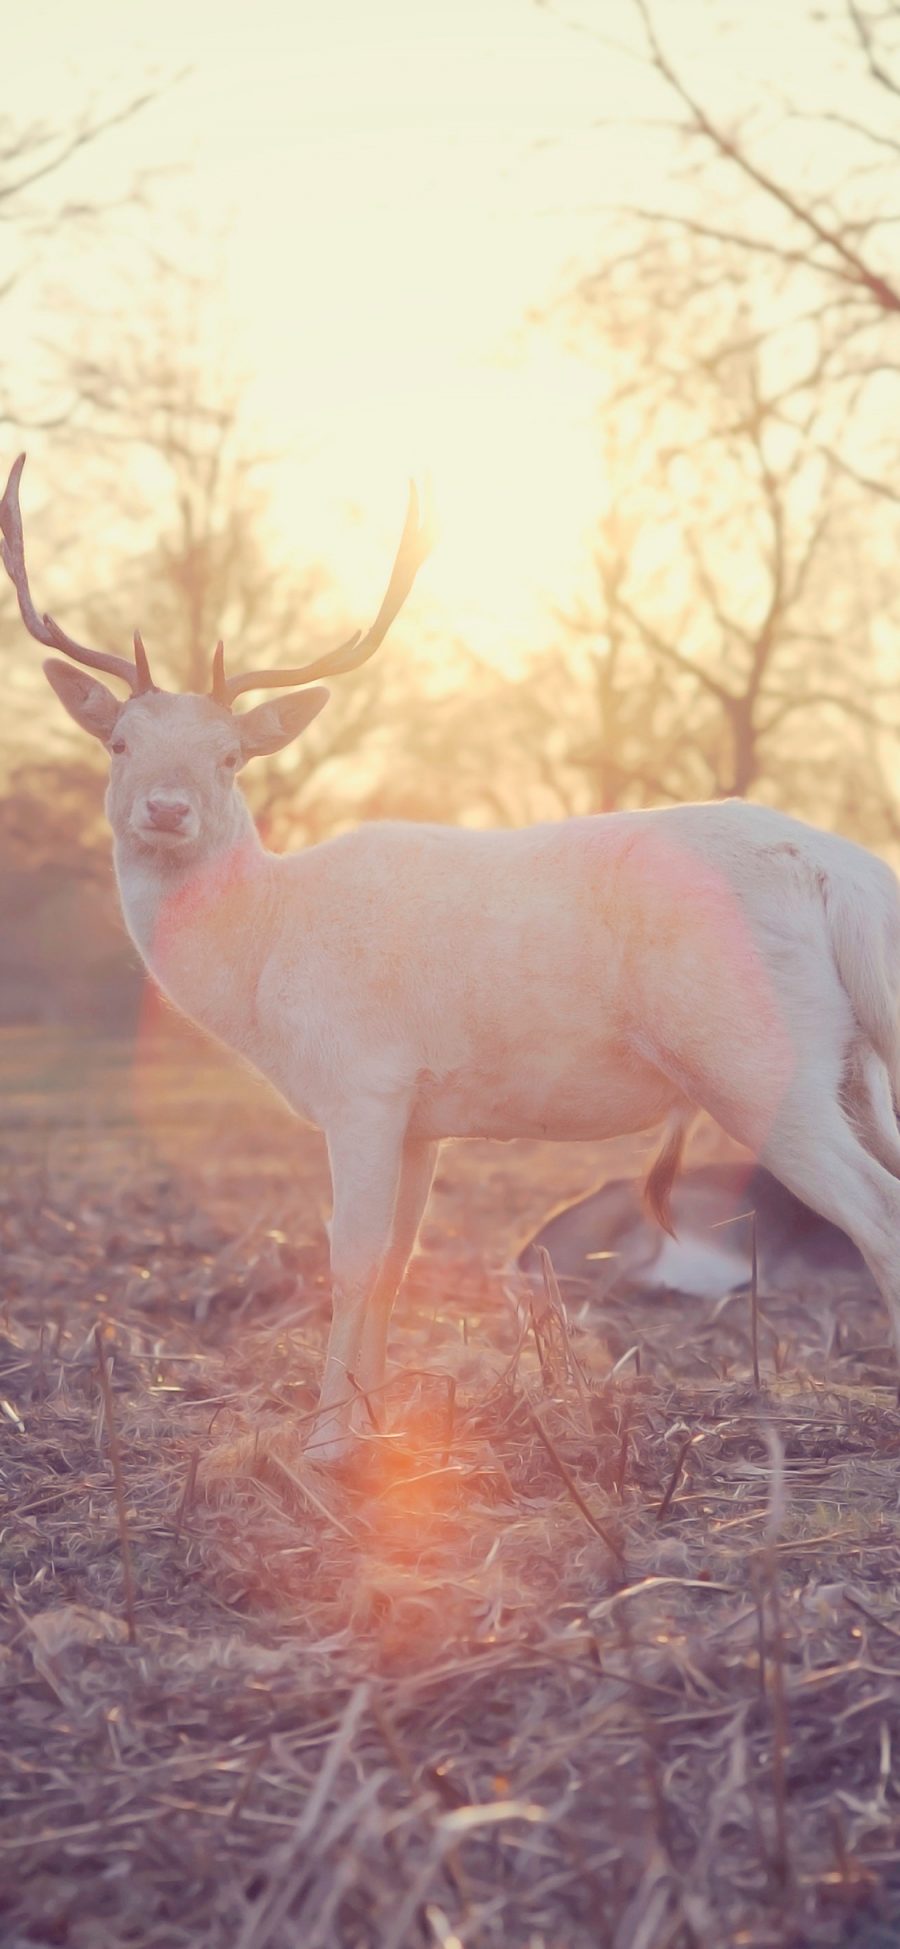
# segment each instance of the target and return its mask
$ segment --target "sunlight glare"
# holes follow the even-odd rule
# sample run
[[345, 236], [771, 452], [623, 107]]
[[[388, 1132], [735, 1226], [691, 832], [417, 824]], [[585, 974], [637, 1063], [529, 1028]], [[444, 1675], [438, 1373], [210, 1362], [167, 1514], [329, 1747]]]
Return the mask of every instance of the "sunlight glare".
[[306, 464], [284, 464], [273, 471], [273, 514], [283, 544], [304, 559], [327, 559], [348, 612], [366, 615], [394, 544], [405, 493], [404, 465], [419, 484], [430, 479], [438, 520], [438, 544], [420, 585], [429, 620], [445, 650], [463, 639], [476, 654], [514, 672], [529, 652], [555, 632], [555, 610], [566, 606], [583, 570], [606, 497], [602, 450], [592, 421], [584, 415], [583, 380], [573, 359], [546, 343], [512, 366], [455, 368], [444, 385], [423, 363], [418, 372], [389, 373], [379, 391], [358, 399], [358, 412], [333, 425]]

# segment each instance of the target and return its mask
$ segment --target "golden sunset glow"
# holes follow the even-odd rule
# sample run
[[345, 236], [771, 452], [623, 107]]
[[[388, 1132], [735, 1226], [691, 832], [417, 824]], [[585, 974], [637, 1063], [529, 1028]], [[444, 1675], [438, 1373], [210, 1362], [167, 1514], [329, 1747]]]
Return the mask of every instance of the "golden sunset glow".
[[900, 0], [30, 0], [4, 13], [0, 137], [0, 1421], [3, 1440], [0, 1641], [8, 1732], [0, 1836], [6, 1940], [137, 1949], [577, 1949], [887, 1941], [898, 1908], [896, 1522], [900, 1267], [900, 363]]
[[[114, 103], [157, 85], [157, 99], [70, 164], [70, 194], [123, 193], [135, 175], [146, 183], [148, 210], [113, 217], [118, 246], [96, 251], [89, 236], [57, 237], [42, 283], [14, 296], [8, 312], [24, 395], [43, 338], [57, 327], [45, 308], [48, 289], [73, 282], [99, 317], [133, 298], [152, 321], [158, 297], [152, 278], [130, 288], [131, 236], [141, 227], [161, 251], [211, 277], [198, 332], [210, 359], [242, 374], [248, 426], [271, 463], [264, 472], [279, 552], [306, 564], [325, 563], [348, 608], [363, 614], [378, 586], [410, 474], [431, 473], [443, 537], [418, 599], [430, 630], [513, 670], [554, 631], [553, 615], [581, 583], [607, 496], [599, 429], [604, 357], [570, 345], [556, 306], [595, 255], [602, 214], [626, 196], [652, 202], [665, 184], [665, 137], [649, 120], [661, 107], [658, 88], [634, 54], [637, 16], [618, 4], [592, 4], [569, 18], [519, 0], [427, 8], [396, 0], [376, 9], [348, 0], [289, 9], [272, 0], [252, 8], [92, 3], [81, 14], [76, 45], [60, 0], [20, 24], [6, 58], [5, 90], [14, 92], [23, 118], [62, 115], [76, 102]], [[726, 105], [735, 93], [735, 64], [761, 58], [777, 8], [755, 8], [753, 21], [712, 33], [705, 0], [680, 0], [678, 34], [697, 73]], [[784, 60], [802, 63], [807, 28], [777, 17]], [[33, 465], [53, 474], [53, 440], [32, 434]], [[171, 241], [186, 220], [188, 243]], [[123, 472], [140, 465], [123, 451]]]

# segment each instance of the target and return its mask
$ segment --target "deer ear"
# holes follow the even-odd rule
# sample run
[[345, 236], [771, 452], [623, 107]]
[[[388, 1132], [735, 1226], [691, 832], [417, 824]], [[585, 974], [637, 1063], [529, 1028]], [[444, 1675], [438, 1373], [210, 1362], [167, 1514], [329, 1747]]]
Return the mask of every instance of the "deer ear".
[[65, 708], [80, 726], [92, 735], [105, 742], [110, 736], [121, 707], [120, 702], [108, 688], [79, 668], [56, 659], [46, 659], [42, 665], [48, 680]]
[[244, 759], [276, 752], [294, 740], [318, 714], [329, 699], [330, 693], [326, 687], [318, 686], [290, 693], [256, 707], [235, 719]]

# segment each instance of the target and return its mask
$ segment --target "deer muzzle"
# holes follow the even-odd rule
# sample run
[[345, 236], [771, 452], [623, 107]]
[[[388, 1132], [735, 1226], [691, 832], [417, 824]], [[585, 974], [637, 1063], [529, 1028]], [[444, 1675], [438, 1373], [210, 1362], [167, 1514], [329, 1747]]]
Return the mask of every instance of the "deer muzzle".
[[147, 796], [135, 810], [133, 822], [145, 837], [151, 834], [168, 835], [183, 839], [194, 838], [198, 832], [199, 822], [196, 810], [189, 797], [180, 792], [155, 791]]

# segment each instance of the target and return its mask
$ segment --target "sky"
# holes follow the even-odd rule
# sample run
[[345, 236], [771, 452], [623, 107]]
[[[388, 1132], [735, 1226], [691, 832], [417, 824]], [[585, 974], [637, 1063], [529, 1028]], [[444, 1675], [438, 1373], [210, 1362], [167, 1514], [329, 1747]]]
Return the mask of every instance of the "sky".
[[[425, 598], [439, 626], [502, 664], [547, 639], [554, 612], [583, 580], [607, 496], [597, 415], [603, 380], [596, 360], [568, 341], [558, 307], [579, 271], [596, 259], [605, 209], [620, 198], [653, 199], [671, 162], [667, 137], [646, 124], [661, 100], [642, 66], [612, 44], [636, 37], [628, 0], [598, 0], [557, 13], [526, 0], [255, 2], [251, 5], [208, 0], [83, 0], [50, 0], [25, 12], [4, 52], [4, 101], [18, 119], [67, 120], [88, 99], [111, 105], [155, 80], [159, 99], [81, 158], [64, 178], [67, 195], [117, 195], [133, 174], [154, 170], [152, 235], [214, 273], [209, 337], [244, 379], [248, 423], [275, 460], [268, 474], [277, 547], [323, 564], [362, 613], [377, 597], [403, 513], [407, 476], [430, 474], [441, 520], [441, 545], [428, 569]], [[808, 14], [765, 0], [731, 18], [703, 0], [670, 0], [657, 17], [677, 25], [679, 53], [726, 110], [749, 75], [770, 72], [775, 43], [786, 74], [804, 69]], [[130, 287], [126, 210], [111, 223], [101, 262], [60, 240], [57, 275], [101, 309], [131, 299], [152, 308], [153, 290]], [[34, 281], [4, 316], [17, 333], [13, 361], [26, 382], [29, 354], [45, 330]]]

